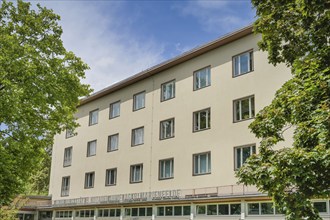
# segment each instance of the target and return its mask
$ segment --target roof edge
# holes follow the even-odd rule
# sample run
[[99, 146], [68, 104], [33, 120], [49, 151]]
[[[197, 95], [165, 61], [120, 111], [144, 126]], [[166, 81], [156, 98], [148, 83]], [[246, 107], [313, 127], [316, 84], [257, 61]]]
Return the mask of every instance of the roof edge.
[[173, 58], [160, 63], [152, 67], [138, 73], [121, 81], [111, 85], [101, 90], [96, 92], [91, 95], [81, 99], [78, 107], [93, 101], [114, 92], [130, 85], [137, 82], [163, 71], [203, 54], [219, 47], [227, 44], [246, 36], [253, 33], [253, 25], [250, 25], [232, 32], [225, 35], [217, 39], [198, 47], [194, 48], [191, 50], [177, 56]]

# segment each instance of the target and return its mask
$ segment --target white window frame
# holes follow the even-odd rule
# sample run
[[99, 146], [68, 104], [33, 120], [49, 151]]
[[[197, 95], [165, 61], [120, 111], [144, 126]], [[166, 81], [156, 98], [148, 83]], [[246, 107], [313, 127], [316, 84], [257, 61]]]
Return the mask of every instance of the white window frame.
[[[266, 201], [262, 202], [248, 202], [246, 206], [246, 212], [248, 216], [267, 216], [282, 215], [281, 213], [277, 213], [276, 208], [274, 203], [270, 201]], [[273, 213], [269, 214], [263, 214], [262, 211], [262, 204], [266, 204], [266, 203], [268, 204], [272, 204], [273, 208]], [[258, 204], [258, 214], [255, 213], [251, 214], [250, 213], [249, 206], [252, 204]]]
[[[207, 87], [211, 85], [211, 66], [207, 66], [207, 67], [202, 68], [198, 70], [194, 71], [193, 75], [194, 81], [193, 79], [194, 87], [194, 91], [197, 90]], [[203, 78], [201, 77], [205, 77], [205, 85], [202, 85], [201, 82], [200, 78]]]
[[[118, 133], [116, 134], [115, 134], [108, 136], [108, 141], [107, 152], [110, 152], [118, 150], [119, 142], [119, 133]], [[115, 138], [118, 140], [115, 143], [115, 147], [114, 144], [113, 138]]]
[[66, 177], [62, 177], [61, 192], [61, 197], [68, 196], [69, 196], [70, 188], [70, 176], [64, 176]]
[[[137, 128], [133, 129], [132, 128], [131, 144], [132, 148], [134, 146], [136, 146], [144, 144], [144, 126], [140, 127]], [[138, 143], [137, 141], [138, 141], [136, 137], [137, 133], [138, 132], [141, 131], [142, 134], [141, 139]]]
[[[250, 148], [250, 156], [254, 154], [256, 154], [256, 144], [248, 144], [250, 145], [246, 145], [234, 147], [234, 169], [237, 170], [245, 163], [245, 161], [247, 158], [244, 160], [243, 155], [243, 150], [247, 148]], [[238, 162], [237, 158], [238, 160], [238, 152], [239, 150], [240, 158]], [[240, 164], [237, 163], [239, 162]]]
[[313, 207], [315, 208], [314, 204], [317, 203], [325, 203], [326, 207], [326, 212], [320, 212], [318, 209], [318, 211], [322, 216], [322, 214], [326, 214], [329, 213], [329, 200], [313, 200], [312, 203], [313, 203]]
[[70, 147], [68, 147], [64, 149], [64, 153], [63, 166], [66, 167], [71, 166], [72, 162], [72, 148], [73, 150], [72, 146]]
[[147, 92], [143, 91], [141, 92], [140, 92], [136, 94], [134, 94], [133, 99], [133, 111], [135, 111], [145, 108], [145, 99], [146, 93]]
[[[95, 156], [96, 155], [97, 145], [97, 140], [91, 140], [93, 141], [89, 141], [87, 144], [87, 157]], [[95, 143], [95, 150], [94, 155], [91, 151], [91, 148], [93, 143]]]
[[[255, 99], [254, 95], [252, 95], [250, 96], [238, 99], [233, 101], [233, 109], [234, 115], [233, 113], [234, 118], [234, 122], [238, 122], [247, 120], [251, 119], [255, 117]], [[249, 102], [249, 117], [247, 118], [242, 118], [242, 101], [246, 101], [247, 99]], [[239, 112], [239, 116], [237, 117], [237, 105], [238, 103]]]
[[89, 126], [91, 126], [97, 124], [98, 124], [98, 119], [99, 109], [95, 109], [95, 110], [89, 112]]
[[[252, 72], [254, 67], [253, 50], [250, 50], [239, 54], [232, 57], [232, 61], [233, 65], [232, 64], [233, 70], [233, 77], [237, 77], [241, 75], [248, 74], [246, 73]], [[242, 71], [242, 69], [241, 58], [246, 55], [248, 56], [247, 71]], [[238, 66], [238, 70], [237, 68]]]
[[[175, 130], [175, 119], [173, 118], [169, 118], [171, 119], [164, 120], [160, 122], [160, 140], [162, 140], [174, 137], [175, 133], [174, 134]], [[169, 124], [167, 127], [165, 123], [169, 123]], [[169, 133], [169, 135], [169, 136], [166, 135]], [[169, 131], [168, 133], [168, 129]]]
[[95, 178], [95, 172], [89, 172], [85, 173], [85, 185], [84, 183], [85, 188], [84, 186], [85, 189], [94, 188]]
[[[211, 152], [203, 152], [205, 153], [201, 153], [195, 154], [193, 156], [193, 176], [195, 176], [209, 174], [211, 173]], [[206, 161], [205, 168], [206, 166], [205, 172], [202, 172], [201, 167], [201, 156], [204, 156], [202, 155], [206, 155]], [[196, 157], [197, 159], [197, 172], [195, 168], [196, 166]]]
[[[106, 172], [106, 180], [105, 185], [108, 186], [112, 186], [116, 185], [117, 179], [117, 168], [110, 168], [112, 169], [107, 169]], [[112, 179], [113, 181], [113, 182], [111, 181]]]
[[121, 102], [120, 100], [115, 102], [114, 102], [110, 104], [109, 109], [109, 119], [112, 119], [120, 116], [120, 108]]
[[[171, 179], [174, 178], [174, 158], [170, 158], [168, 159], [164, 159], [159, 161], [159, 180]], [[168, 165], [169, 167], [170, 173], [168, 177], [166, 174], [166, 170]], [[168, 163], [169, 161], [169, 165]]]
[[171, 80], [171, 81], [166, 82], [161, 85], [161, 101], [164, 101], [169, 100], [175, 98], [175, 80]]
[[[131, 165], [130, 168], [130, 183], [139, 183], [143, 181], [143, 164], [134, 164], [136, 165]], [[139, 169], [139, 170], [136, 169], [140, 168]]]
[[[207, 109], [200, 110], [193, 113], [193, 131], [195, 132], [210, 129], [211, 127], [211, 109], [209, 108], [205, 108]], [[205, 128], [201, 128], [201, 121], [202, 119], [201, 114], [205, 112], [206, 114], [206, 120], [205, 124], [206, 126]]]
[[[219, 216], [234, 216], [241, 215], [241, 213], [242, 203], [221, 203], [217, 204], [217, 212]], [[221, 205], [228, 205], [228, 210], [229, 214], [222, 214], [218, 213], [220, 212], [219, 206]], [[238, 214], [232, 213], [232, 206], [235, 205], [239, 205], [240, 207], [240, 211], [239, 209], [240, 213]]]

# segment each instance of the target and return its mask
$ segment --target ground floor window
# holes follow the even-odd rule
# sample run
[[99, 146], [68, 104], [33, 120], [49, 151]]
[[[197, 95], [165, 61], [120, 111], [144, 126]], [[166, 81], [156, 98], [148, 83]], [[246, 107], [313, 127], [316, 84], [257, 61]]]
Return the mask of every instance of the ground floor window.
[[152, 207], [136, 207], [132, 208], [125, 208], [125, 215], [128, 216], [152, 216]]
[[157, 216], [181, 216], [190, 215], [191, 213], [191, 206], [189, 205], [185, 205], [187, 206], [161, 206], [157, 207]]
[[327, 207], [327, 202], [325, 201], [316, 201], [314, 202], [313, 203], [315, 209], [316, 207], [316, 210], [320, 213], [326, 213], [328, 212]]
[[55, 218], [71, 218], [72, 216], [72, 211], [56, 211], [55, 214]]
[[197, 205], [196, 207], [196, 211], [197, 215], [240, 215], [241, 213], [241, 203], [231, 203], [229, 204], [207, 204]]
[[248, 203], [247, 206], [248, 210], [248, 215], [266, 215], [283, 214], [278, 210], [277, 210], [273, 202], [258, 202], [254, 203]]
[[75, 217], [85, 218], [94, 217], [94, 210], [78, 210], [80, 211], [76, 211], [76, 215]]
[[121, 214], [121, 210], [118, 208], [113, 208], [111, 209], [99, 209], [98, 217], [119, 217]]
[[20, 220], [34, 220], [34, 214], [26, 214], [20, 213], [18, 214], [17, 215], [17, 219]]

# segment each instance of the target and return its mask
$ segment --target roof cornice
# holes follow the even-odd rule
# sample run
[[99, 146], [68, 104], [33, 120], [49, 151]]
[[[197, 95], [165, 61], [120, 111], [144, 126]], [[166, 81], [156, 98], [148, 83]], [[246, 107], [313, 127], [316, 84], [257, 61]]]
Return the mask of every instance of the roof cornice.
[[121, 81], [105, 88], [86, 97], [80, 100], [79, 106], [86, 104], [107, 95], [130, 85], [161, 72], [177, 65], [187, 61], [203, 54], [219, 47], [225, 45], [248, 35], [253, 33], [253, 25], [248, 26], [223, 36], [215, 40], [193, 49], [178, 56], [161, 63], [143, 71], [136, 74]]

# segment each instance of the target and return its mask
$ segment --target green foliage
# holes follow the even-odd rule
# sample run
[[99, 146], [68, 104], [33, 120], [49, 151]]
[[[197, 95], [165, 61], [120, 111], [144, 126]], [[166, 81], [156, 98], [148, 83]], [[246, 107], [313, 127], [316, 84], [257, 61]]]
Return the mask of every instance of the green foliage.
[[[329, 1], [323, 0], [314, 1], [300, 0], [291, 1], [275, 0], [252, 0], [259, 17], [255, 24], [255, 31], [262, 34], [262, 40], [259, 44], [260, 48], [267, 51], [269, 55], [269, 62], [275, 65], [284, 62], [291, 68], [292, 79], [286, 82], [277, 92], [271, 104], [260, 111], [249, 127], [256, 136], [262, 139], [258, 155], [251, 156], [246, 163], [237, 173], [240, 182], [257, 186], [261, 192], [268, 192], [278, 206], [286, 215], [286, 219], [294, 220], [306, 217], [311, 220], [321, 219], [312, 204], [311, 199], [316, 198], [330, 198], [330, 192], [330, 72], [329, 62], [330, 58], [330, 20]], [[274, 146], [284, 140], [283, 133], [289, 128], [294, 129], [293, 146], [288, 146], [280, 150], [274, 150]]]
[[25, 185], [25, 187], [24, 194], [29, 195], [48, 195], [49, 187], [50, 174], [51, 162], [51, 148], [45, 150], [41, 160], [39, 160], [39, 163], [35, 163], [35, 168], [33, 172], [30, 176], [28, 181]]
[[49, 10], [38, 5], [37, 10], [32, 10], [30, 3], [19, 1], [15, 3], [2, 1], [0, 11], [0, 114], [0, 205], [7, 204], [13, 197], [21, 192], [25, 183], [39, 166], [40, 162], [45, 154], [45, 149], [52, 145], [54, 135], [68, 128], [73, 128], [77, 126], [73, 115], [79, 102], [79, 97], [88, 95], [91, 91], [88, 85], [81, 84], [80, 79], [85, 77], [84, 72], [89, 67], [71, 52], [66, 51], [61, 40], [62, 29], [58, 24], [60, 17]]
[[24, 206], [28, 201], [28, 199], [26, 198], [21, 197], [17, 197], [7, 206], [0, 206], [0, 219], [3, 220], [15, 220], [19, 219], [17, 217], [18, 210]]

